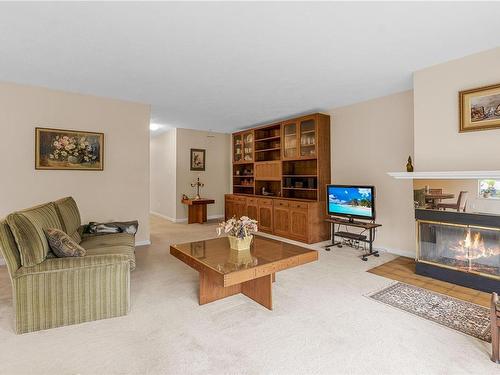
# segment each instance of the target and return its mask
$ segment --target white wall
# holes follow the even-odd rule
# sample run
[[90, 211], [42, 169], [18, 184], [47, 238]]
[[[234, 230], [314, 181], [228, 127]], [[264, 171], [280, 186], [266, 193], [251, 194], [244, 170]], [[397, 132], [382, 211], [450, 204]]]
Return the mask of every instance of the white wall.
[[500, 48], [491, 50], [427, 68], [414, 73], [415, 171], [463, 170], [500, 170], [500, 129], [475, 132], [459, 133], [459, 120], [458, 93], [463, 90], [500, 83]]
[[331, 110], [330, 114], [332, 123], [331, 127], [332, 141], [331, 145], [332, 159], [332, 183], [374, 185], [376, 189], [376, 221], [383, 225], [377, 232], [376, 247], [411, 257], [415, 255], [415, 232], [412, 181], [394, 179], [386, 174], [390, 171], [398, 171], [404, 168], [408, 155], [413, 155], [413, 96], [411, 90], [401, 93]]
[[172, 129], [151, 138], [150, 163], [151, 172], [150, 175], [150, 191], [151, 211], [153, 212], [175, 221], [176, 215], [176, 129]]
[[[2, 162], [2, 180], [0, 184], [0, 217], [4, 217], [10, 212], [67, 196], [73, 196], [79, 206], [83, 222], [139, 219], [139, 230], [136, 241], [149, 241], [149, 131], [150, 109], [148, 105], [8, 83], [0, 83], [0, 158]], [[78, 171], [34, 170], [34, 127], [46, 127], [103, 132], [105, 137], [104, 160], [104, 171]]]
[[[195, 182], [198, 176], [201, 182], [206, 185], [201, 189], [201, 196], [203, 197], [215, 199], [215, 204], [208, 205], [208, 217], [221, 217], [224, 213], [224, 194], [230, 193], [230, 161], [228, 157], [230, 154], [229, 134], [193, 130], [189, 129], [177, 129], [177, 144], [176, 149], [177, 161], [176, 165], [177, 169], [176, 178], [176, 206], [176, 216], [177, 220], [187, 219], [188, 214], [187, 206], [182, 204], [180, 200], [183, 193], [189, 196], [194, 196], [196, 193], [196, 188], [192, 188], [190, 184]], [[190, 171], [190, 148], [206, 149], [206, 171]]]

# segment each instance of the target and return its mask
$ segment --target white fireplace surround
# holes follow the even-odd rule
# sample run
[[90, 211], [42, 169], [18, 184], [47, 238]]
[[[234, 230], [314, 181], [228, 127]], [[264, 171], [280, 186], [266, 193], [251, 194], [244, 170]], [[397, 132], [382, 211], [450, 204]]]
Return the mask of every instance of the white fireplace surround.
[[392, 177], [398, 179], [457, 179], [461, 180], [466, 179], [500, 179], [500, 170], [495, 170], [493, 171], [440, 171], [418, 172], [387, 172]]

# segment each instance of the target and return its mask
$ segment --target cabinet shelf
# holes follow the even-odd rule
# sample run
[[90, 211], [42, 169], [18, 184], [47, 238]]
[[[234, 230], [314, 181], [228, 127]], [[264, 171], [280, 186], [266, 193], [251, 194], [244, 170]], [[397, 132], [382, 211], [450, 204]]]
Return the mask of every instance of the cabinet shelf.
[[315, 174], [302, 174], [304, 175], [296, 174], [290, 174], [288, 175], [283, 175], [283, 177], [296, 177], [313, 178], [317, 178], [317, 175]]
[[278, 139], [280, 139], [280, 136], [273, 136], [271, 137], [262, 138], [258, 139], [255, 139], [255, 142], [268, 141]]
[[277, 148], [273, 148], [258, 150], [254, 151], [257, 153], [257, 152], [261, 152], [272, 151], [279, 150], [282, 148], [278, 147]]
[[283, 187], [282, 189], [291, 190], [295, 190], [312, 191], [317, 191], [317, 188], [304, 188], [288, 187]]

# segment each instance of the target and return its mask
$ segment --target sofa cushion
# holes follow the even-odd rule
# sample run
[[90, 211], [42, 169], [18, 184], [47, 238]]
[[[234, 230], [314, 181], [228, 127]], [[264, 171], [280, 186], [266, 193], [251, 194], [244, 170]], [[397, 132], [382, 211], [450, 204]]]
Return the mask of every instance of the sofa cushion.
[[46, 235], [51, 249], [57, 257], [80, 257], [85, 255], [86, 250], [77, 243], [68, 235], [59, 229], [50, 228], [46, 230]]
[[102, 247], [120, 245], [135, 247], [135, 239], [134, 235], [126, 233], [111, 233], [113, 234], [92, 235], [84, 237], [80, 245], [86, 249], [98, 247]]
[[98, 256], [103, 255], [126, 255], [130, 262], [130, 270], [134, 270], [136, 266], [134, 247], [129, 246], [125, 245], [120, 246], [120, 245], [111, 245], [109, 246], [97, 247], [86, 249], [86, 257]]
[[33, 266], [44, 261], [49, 251], [49, 246], [44, 231], [50, 228], [53, 228], [62, 230], [63, 228], [56, 211], [55, 205], [51, 202], [28, 209], [10, 214], [7, 218], [7, 221], [17, 244], [20, 255], [22, 265], [26, 267]]
[[54, 202], [56, 207], [57, 212], [63, 227], [64, 232], [66, 232], [75, 242], [80, 243], [81, 239], [79, 231], [81, 224], [81, 218], [79, 210], [77, 205], [75, 201], [72, 197], [67, 197], [58, 200]]
[[65, 271], [69, 270], [71, 271], [84, 268], [113, 265], [119, 263], [130, 260], [127, 256], [122, 254], [103, 254], [92, 256], [76, 257], [56, 258], [48, 259], [38, 265], [30, 267], [22, 267], [18, 269], [14, 276], [16, 278], [24, 276], [50, 272]]

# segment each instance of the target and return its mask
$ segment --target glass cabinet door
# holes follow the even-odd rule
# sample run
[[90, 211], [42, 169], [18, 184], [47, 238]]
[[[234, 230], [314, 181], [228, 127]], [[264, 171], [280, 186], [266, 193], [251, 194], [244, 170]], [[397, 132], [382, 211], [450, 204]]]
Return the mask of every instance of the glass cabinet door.
[[298, 127], [296, 122], [283, 123], [283, 137], [282, 141], [283, 147], [283, 159], [293, 159], [297, 158], [298, 154], [298, 147], [297, 143], [298, 137], [297, 129]]
[[241, 133], [236, 135], [233, 135], [233, 158], [234, 162], [241, 162], [243, 159], [243, 142]]
[[253, 132], [248, 132], [243, 134], [243, 161], [248, 162], [253, 162], [253, 157], [254, 137]]
[[316, 158], [316, 127], [315, 120], [312, 118], [300, 120], [300, 135], [299, 139], [300, 143], [300, 158]]

